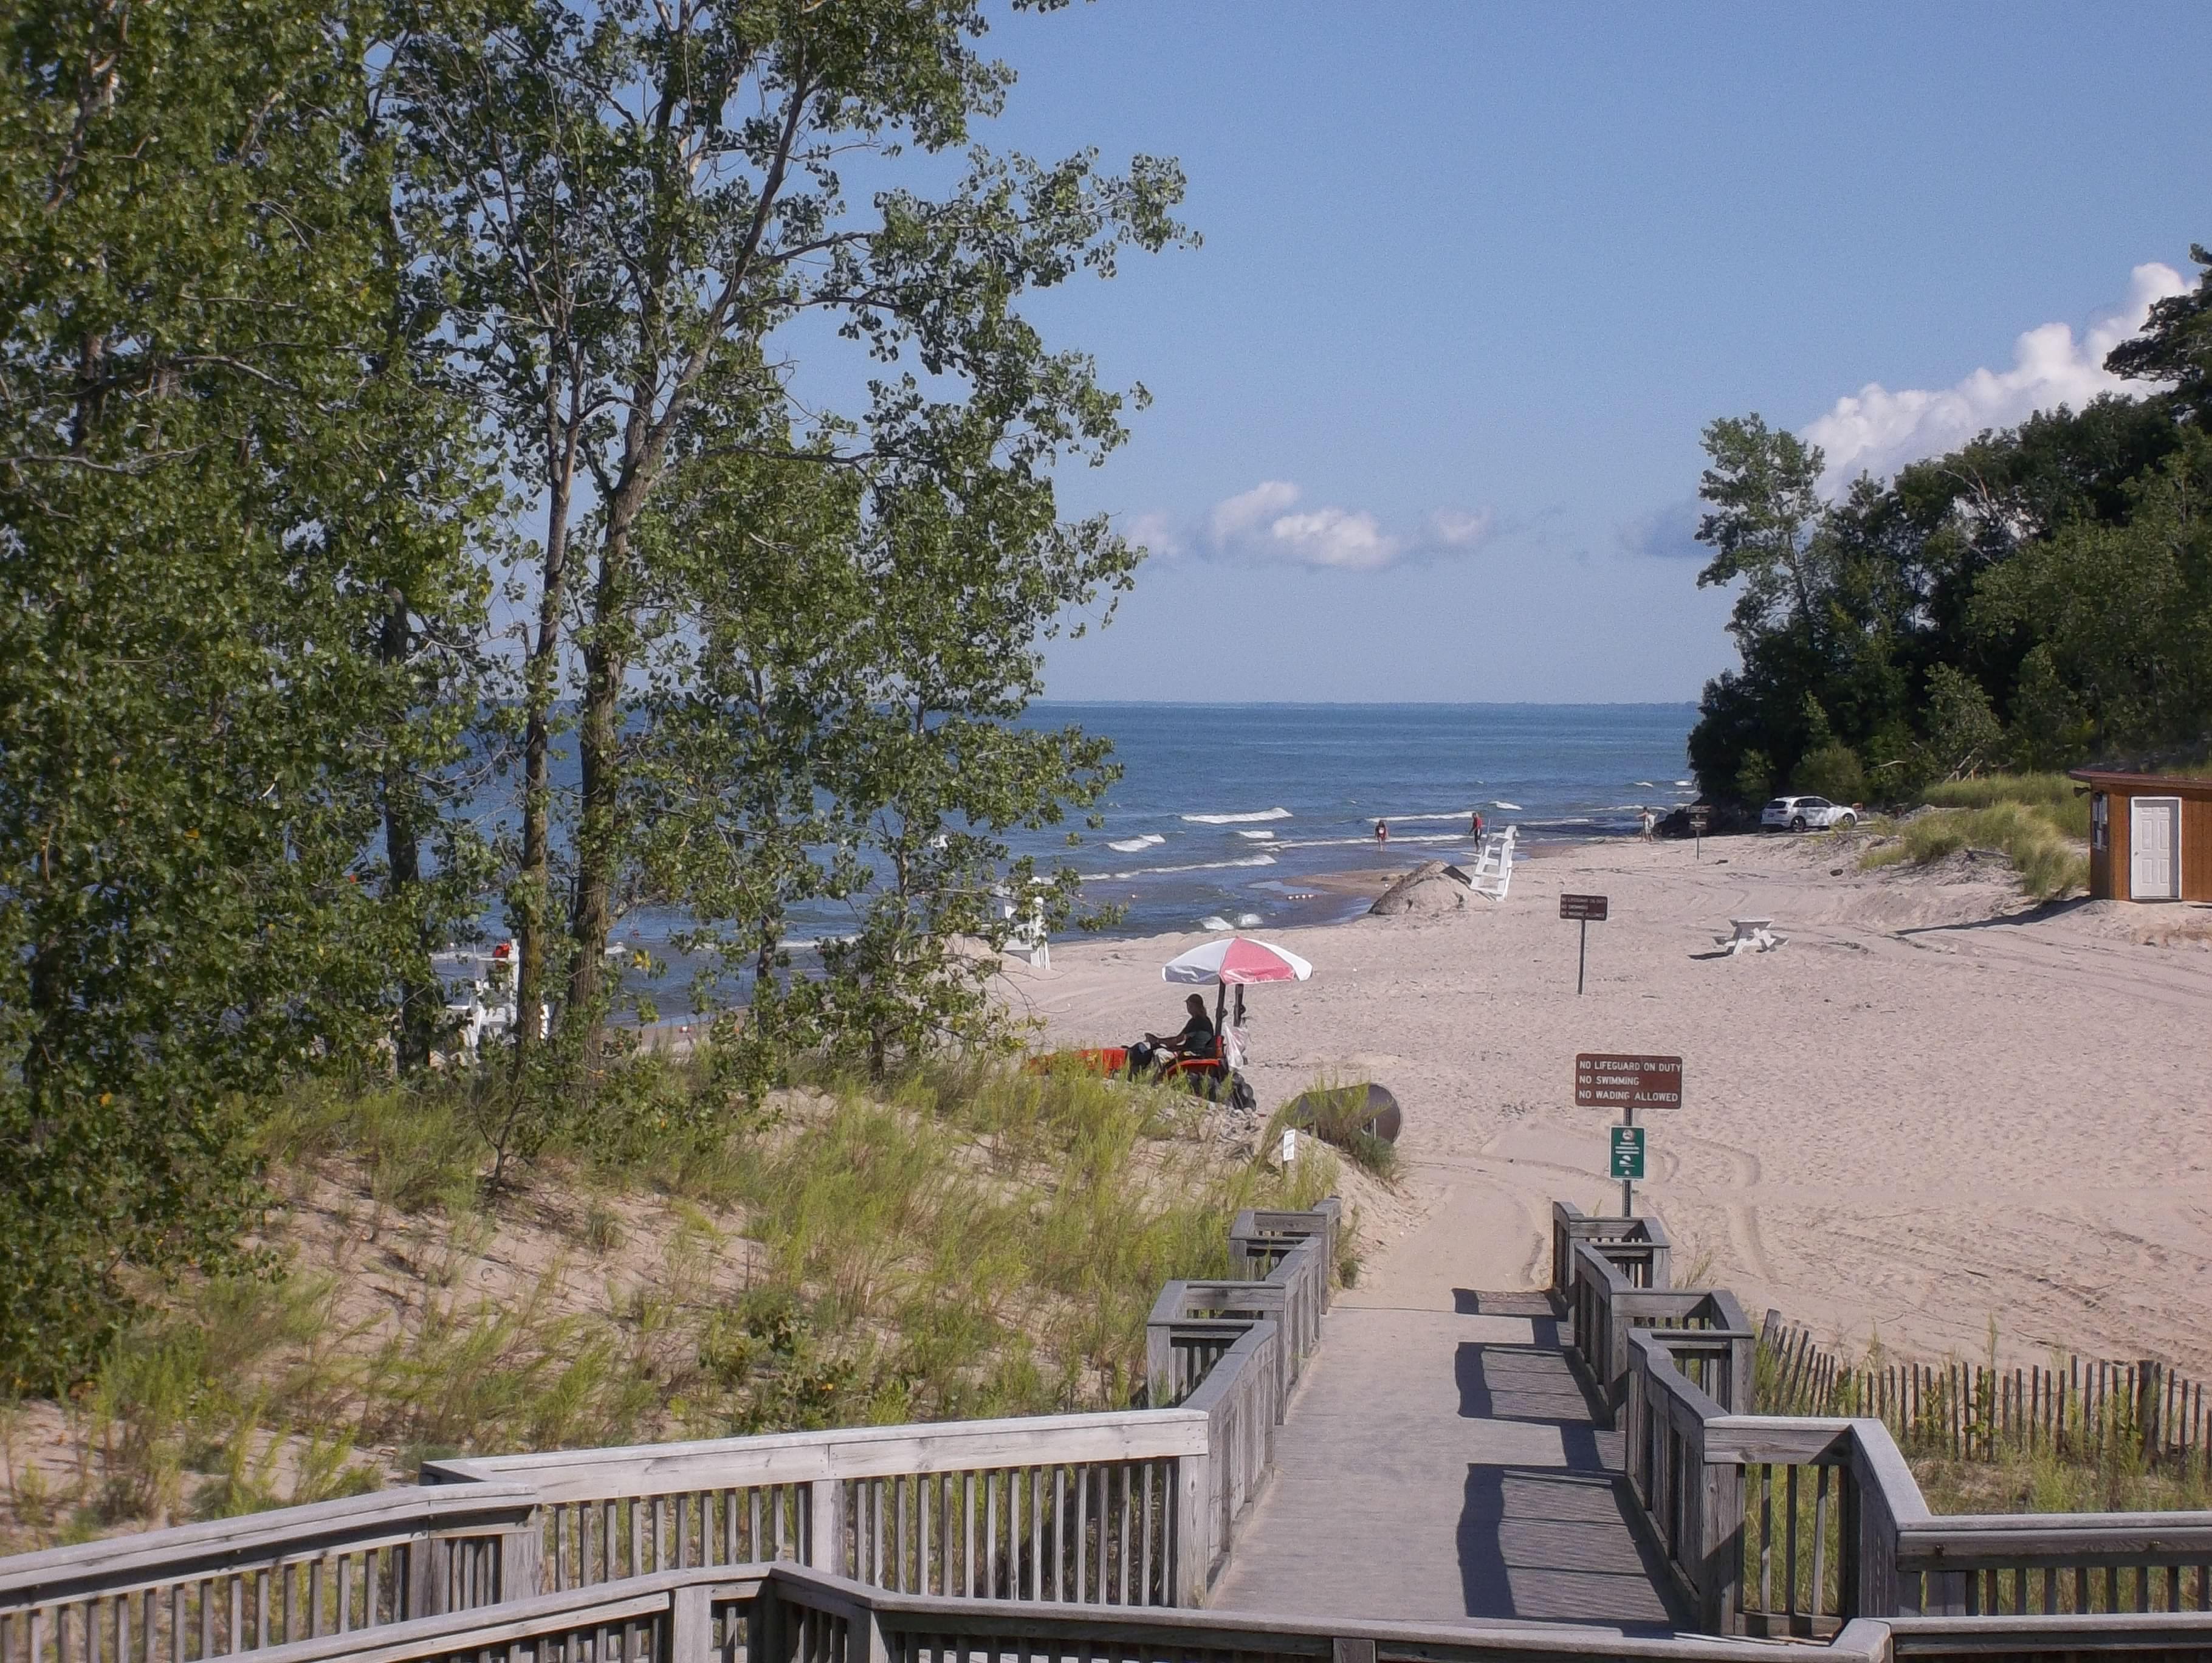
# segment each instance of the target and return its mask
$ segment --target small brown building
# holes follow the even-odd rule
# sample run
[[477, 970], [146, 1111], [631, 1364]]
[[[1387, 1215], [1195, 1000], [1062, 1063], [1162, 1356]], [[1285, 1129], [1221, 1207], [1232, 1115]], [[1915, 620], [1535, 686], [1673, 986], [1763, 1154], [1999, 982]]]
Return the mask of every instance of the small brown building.
[[2070, 770], [2070, 777], [2086, 783], [2091, 790], [2090, 892], [2093, 898], [2142, 901], [2177, 900], [2212, 901], [2212, 779], [2173, 777], [2094, 768]]

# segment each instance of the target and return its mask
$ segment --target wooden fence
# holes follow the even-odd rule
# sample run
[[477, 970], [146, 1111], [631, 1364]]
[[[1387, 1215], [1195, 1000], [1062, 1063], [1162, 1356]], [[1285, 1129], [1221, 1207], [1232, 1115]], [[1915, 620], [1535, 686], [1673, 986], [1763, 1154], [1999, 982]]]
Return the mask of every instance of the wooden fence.
[[1909, 1448], [1965, 1459], [1987, 1459], [2005, 1453], [2049, 1452], [2070, 1457], [2137, 1459], [2153, 1465], [2203, 1463], [2212, 1430], [2203, 1386], [2156, 1360], [2127, 1361], [2069, 1357], [2064, 1365], [2003, 1368], [1951, 1360], [1938, 1364], [1897, 1360], [1855, 1363], [1819, 1346], [1809, 1333], [1769, 1312], [1761, 1330], [1761, 1368], [1768, 1406], [1777, 1413], [1863, 1416], [1880, 1420]]
[[[1771, 1663], [1772, 1642], [1705, 1637], [1628, 1636], [1609, 1629], [1477, 1622], [1453, 1625], [1339, 1621], [1259, 1613], [1164, 1609], [1121, 1611], [1047, 1603], [1000, 1603], [896, 1593], [803, 1567], [781, 1563], [672, 1571], [387, 1626], [374, 1635], [326, 1636], [270, 1648], [261, 1663], [1588, 1663], [1671, 1660], [1686, 1663]], [[2203, 1629], [2185, 1620], [2125, 1616], [2086, 1623], [2075, 1618], [1852, 1620], [1822, 1648], [1834, 1663], [1892, 1663], [1892, 1660], [2046, 1659], [2123, 1654], [2141, 1663], [2175, 1663], [2203, 1656]]]
[[0, 1663], [190, 1663], [518, 1599], [538, 1591], [538, 1497], [526, 1487], [497, 1483], [454, 1491], [398, 1490], [86, 1544], [0, 1560]]
[[[1888, 1426], [1877, 1417], [1773, 1413], [1761, 1393], [1811, 1391], [1825, 1376], [1791, 1349], [1790, 1374], [1755, 1368], [1758, 1342], [1723, 1292], [1634, 1286], [1607, 1249], [1627, 1233], [1628, 1221], [1590, 1221], [1563, 1203], [1554, 1207], [1555, 1264], [1568, 1266], [1569, 1282], [1553, 1290], [1553, 1306], [1571, 1322], [1571, 1352], [1623, 1430], [1627, 1480], [1670, 1575], [1707, 1633], [1834, 1639], [1858, 1618], [1974, 1618], [2008, 1626], [1895, 1628], [1899, 1654], [1937, 1654], [1946, 1647], [2009, 1655], [2128, 1648], [2130, 1635], [2154, 1654], [2212, 1658], [2212, 1514], [1932, 1515]], [[2036, 1644], [2013, 1645], [2026, 1622], [2045, 1624]]]
[[1665, 1232], [1652, 1221], [1597, 1220], [1555, 1208], [1553, 1303], [1571, 1328], [1570, 1350], [1624, 1435], [1626, 1479], [1641, 1521], [1702, 1632], [1669, 1637], [1498, 1623], [1411, 1626], [1195, 1611], [1265, 1473], [1284, 1402], [1321, 1331], [1337, 1220], [1334, 1208], [1239, 1218], [1234, 1245], [1254, 1283], [1187, 1282], [1157, 1307], [1147, 1343], [1149, 1407], [1105, 1415], [889, 1428], [432, 1464], [418, 1489], [0, 1561], [0, 1663], [191, 1663], [246, 1649], [273, 1663], [1479, 1663], [1481, 1659], [1771, 1659], [1778, 1638], [1815, 1642], [1840, 1660], [2116, 1657], [2212, 1660], [2212, 1514], [1932, 1516], [1882, 1420], [1760, 1411], [1757, 1339], [1726, 1290], [1674, 1288]]
[[1147, 1357], [1169, 1360], [1146, 1407], [1115, 1412], [875, 1428], [425, 1463], [419, 1487], [0, 1559], [0, 1663], [189, 1663], [390, 1627], [432, 1615], [627, 1585], [653, 1577], [791, 1561], [884, 1590], [943, 1598], [1130, 1606], [1200, 1604], [1266, 1475], [1286, 1394], [1322, 1333], [1340, 1209], [1334, 1197], [1308, 1213], [1241, 1213], [1230, 1233], [1231, 1257], [1254, 1281], [1170, 1283], [1161, 1313], [1204, 1312], [1205, 1343], [1192, 1341], [1190, 1318], [1164, 1314], [1147, 1331]]

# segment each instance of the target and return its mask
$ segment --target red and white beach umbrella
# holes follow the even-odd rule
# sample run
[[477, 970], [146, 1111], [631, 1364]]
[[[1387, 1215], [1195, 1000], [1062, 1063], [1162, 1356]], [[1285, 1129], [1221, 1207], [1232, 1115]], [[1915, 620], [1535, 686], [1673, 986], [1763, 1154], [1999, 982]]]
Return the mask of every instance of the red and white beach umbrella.
[[1223, 986], [1306, 980], [1313, 974], [1310, 963], [1293, 953], [1270, 943], [1249, 938], [1231, 936], [1206, 942], [1175, 958], [1163, 967], [1163, 980], [1175, 984]]

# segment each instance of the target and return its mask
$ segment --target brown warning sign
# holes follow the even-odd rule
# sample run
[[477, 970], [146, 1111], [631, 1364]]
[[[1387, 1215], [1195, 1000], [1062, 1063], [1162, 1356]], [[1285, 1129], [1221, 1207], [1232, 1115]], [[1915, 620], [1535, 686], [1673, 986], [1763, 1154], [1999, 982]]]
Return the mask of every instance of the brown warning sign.
[[1681, 1103], [1682, 1062], [1680, 1057], [1595, 1053], [1577, 1055], [1575, 1065], [1575, 1100], [1577, 1106], [1615, 1109], [1678, 1108]]
[[1560, 917], [1563, 920], [1604, 922], [1607, 917], [1607, 896], [1563, 893], [1560, 897]]

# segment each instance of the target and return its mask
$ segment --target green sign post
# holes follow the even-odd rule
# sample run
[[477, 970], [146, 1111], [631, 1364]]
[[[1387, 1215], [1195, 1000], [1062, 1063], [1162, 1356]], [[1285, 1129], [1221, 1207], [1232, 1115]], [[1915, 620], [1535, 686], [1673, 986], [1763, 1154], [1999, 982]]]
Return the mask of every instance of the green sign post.
[[1626, 1182], [1639, 1181], [1645, 1176], [1645, 1128], [1630, 1125], [1617, 1125], [1610, 1128], [1610, 1177]]

